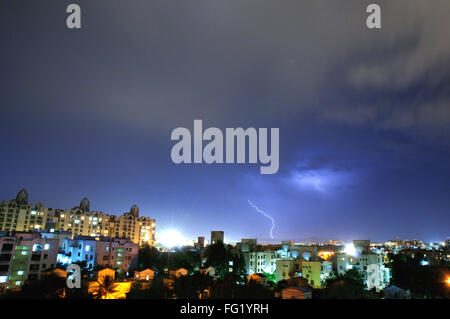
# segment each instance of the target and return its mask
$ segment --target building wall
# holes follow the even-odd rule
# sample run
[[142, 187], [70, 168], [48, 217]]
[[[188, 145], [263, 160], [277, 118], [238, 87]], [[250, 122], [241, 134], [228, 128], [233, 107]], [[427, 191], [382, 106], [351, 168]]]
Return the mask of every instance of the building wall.
[[273, 251], [261, 251], [257, 252], [251, 252], [243, 253], [246, 264], [247, 273], [251, 275], [251, 274], [256, 273], [263, 273], [263, 272], [271, 274], [276, 271], [276, 261], [278, 257], [277, 253]]
[[281, 293], [282, 299], [312, 299], [312, 293], [311, 291], [307, 291], [294, 287], [290, 287], [282, 290]]
[[357, 257], [350, 256], [344, 253], [340, 253], [336, 255], [336, 273], [339, 275], [343, 275], [347, 270], [354, 269], [360, 272], [367, 287], [371, 287], [368, 281], [368, 266], [373, 264], [377, 266], [378, 272], [376, 289], [379, 290], [389, 285], [391, 276], [389, 268], [385, 267], [383, 259], [383, 255], [379, 254], [371, 253], [362, 253]]
[[[359, 269], [362, 274], [365, 283], [368, 288], [375, 286], [377, 290], [383, 289], [385, 287], [389, 286], [390, 280], [390, 273], [389, 268], [384, 267], [383, 259], [382, 255], [378, 254], [369, 253], [367, 254], [361, 254], [359, 257]], [[369, 265], [376, 265], [377, 270], [376, 278], [375, 276], [370, 284], [368, 279], [369, 275], [368, 269]]]
[[96, 266], [106, 267], [119, 270], [119, 271], [128, 272], [135, 268], [137, 264], [139, 245], [131, 242], [125, 239], [120, 239], [109, 237], [103, 237], [98, 240], [91, 237], [77, 236], [73, 239], [66, 239], [58, 255], [58, 262], [66, 265], [78, 262], [86, 261], [88, 268], [92, 269]]
[[53, 213], [53, 210], [49, 209], [41, 204], [19, 204], [14, 200], [8, 202], [4, 201], [0, 202], [0, 231], [31, 231], [45, 228], [48, 215]]
[[214, 244], [218, 242], [219, 241], [224, 242], [224, 232], [222, 231], [211, 231], [211, 244]]
[[28, 199], [25, 200], [19, 199], [19, 194], [16, 199], [0, 202], [0, 231], [22, 231], [45, 230], [49, 232], [60, 231], [66, 231], [70, 232], [73, 238], [78, 235], [95, 237], [106, 236], [121, 238], [129, 238], [131, 241], [140, 245], [148, 244], [151, 246], [155, 246], [155, 232], [156, 224], [155, 220], [144, 216], [139, 218], [139, 209], [134, 205], [130, 210], [119, 217], [101, 212], [89, 210], [89, 200], [83, 199], [79, 206], [66, 210], [47, 208], [40, 203], [36, 204], [27, 204]]
[[66, 265], [85, 261], [88, 269], [93, 269], [95, 265], [95, 249], [97, 242], [94, 238], [89, 237], [83, 238], [75, 237], [74, 240], [67, 239], [64, 241], [59, 254], [58, 255], [58, 262]]
[[139, 245], [122, 239], [110, 238], [98, 241], [97, 241], [95, 250], [96, 260], [96, 265], [98, 265], [120, 270], [121, 271], [128, 272], [135, 268], [137, 264], [138, 253], [139, 249]]
[[58, 239], [43, 238], [39, 233], [33, 232], [11, 232], [0, 234], [0, 271], [1, 285], [5, 288], [9, 289], [22, 286], [25, 280], [36, 280], [41, 279], [44, 270], [51, 269], [56, 267], [58, 250]]
[[297, 272], [301, 272], [302, 268], [301, 267], [303, 261], [299, 259], [295, 259], [291, 257], [287, 258], [276, 259], [276, 281], [278, 282], [282, 280], [287, 280], [291, 278], [292, 277], [294, 277]]
[[313, 287], [317, 288], [318, 287], [322, 287], [324, 281], [331, 276], [332, 270], [331, 263], [327, 261], [304, 261], [302, 264], [302, 271], [301, 273], [303, 278], [307, 279], [309, 284]]

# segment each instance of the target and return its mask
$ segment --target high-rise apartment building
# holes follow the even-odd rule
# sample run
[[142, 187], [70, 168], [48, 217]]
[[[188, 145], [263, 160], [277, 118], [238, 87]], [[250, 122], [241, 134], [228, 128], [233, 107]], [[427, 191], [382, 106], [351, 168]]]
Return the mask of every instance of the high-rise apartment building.
[[215, 244], [219, 242], [220, 240], [223, 244], [224, 240], [224, 232], [222, 231], [211, 231], [211, 244]]
[[134, 204], [129, 211], [119, 217], [115, 215], [106, 214], [101, 211], [90, 211], [90, 203], [87, 198], [83, 198], [79, 206], [67, 210], [47, 208], [40, 203], [36, 204], [28, 204], [28, 192], [23, 189], [17, 195], [16, 199], [0, 202], [0, 230], [9, 231], [35, 231], [44, 230], [48, 232], [60, 231], [71, 232], [72, 238], [77, 235], [96, 237], [107, 236], [119, 238], [129, 238], [132, 242], [142, 245], [147, 243], [152, 246], [155, 244], [155, 220], [148, 217], [139, 217], [139, 208]]

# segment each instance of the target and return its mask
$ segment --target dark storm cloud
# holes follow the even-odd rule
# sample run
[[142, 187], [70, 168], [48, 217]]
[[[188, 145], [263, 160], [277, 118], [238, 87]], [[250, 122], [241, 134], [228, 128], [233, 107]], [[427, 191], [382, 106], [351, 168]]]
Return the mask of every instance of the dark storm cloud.
[[[80, 1], [83, 28], [74, 32], [64, 27], [66, 1], [5, 1], [0, 4], [2, 117], [9, 120], [2, 128], [2, 148], [13, 150], [3, 159], [17, 175], [15, 187], [32, 186], [39, 189], [37, 180], [51, 176], [50, 190], [61, 179], [71, 185], [70, 202], [81, 193], [99, 197], [101, 209], [125, 210], [129, 201], [139, 200], [163, 222], [167, 213], [186, 214], [202, 219], [201, 232], [221, 225], [234, 235], [263, 235], [245, 226], [254, 212], [246, 210], [248, 195], [258, 207], [266, 208], [279, 220], [287, 238], [309, 230], [313, 236], [329, 222], [339, 223], [341, 212], [356, 225], [379, 224], [379, 218], [413, 208], [403, 187], [411, 181], [411, 193], [439, 203], [435, 219], [444, 218], [448, 202], [442, 194], [448, 186], [450, 104], [450, 43], [448, 39], [450, 3], [446, 0], [422, 1], [378, 1], [382, 8], [382, 30], [368, 30], [365, 25], [367, 1], [255, 1], [118, 1]], [[228, 127], [280, 127], [281, 163], [279, 175], [262, 178], [253, 167], [177, 167], [170, 162], [170, 131], [179, 126], [192, 127], [193, 119], [203, 119], [205, 126]], [[371, 236], [388, 236], [402, 226], [400, 216], [384, 234], [372, 231]], [[385, 207], [376, 200], [391, 193], [397, 196]], [[229, 225], [229, 214], [244, 218], [240, 225]], [[340, 225], [342, 233], [354, 231], [350, 224]], [[206, 217], [212, 211], [216, 212], [215, 224]], [[28, 157], [44, 150], [46, 157]], [[186, 226], [195, 235], [197, 231], [193, 223]], [[413, 216], [421, 216], [419, 209], [412, 209]], [[121, 198], [121, 202], [111, 202], [111, 198]], [[300, 215], [302, 222], [292, 223]], [[14, 191], [10, 184], [4, 191]], [[314, 225], [306, 229], [303, 222]], [[441, 227], [440, 234], [448, 230]]]
[[[415, 124], [448, 124], [448, 95], [429, 101], [419, 99], [405, 108], [394, 99], [371, 101], [370, 92], [401, 92], [418, 83], [434, 87], [448, 79], [450, 44], [445, 40], [445, 32], [450, 28], [446, 13], [449, 6], [448, 1], [436, 1], [426, 4], [422, 1], [379, 2], [383, 10], [383, 29], [372, 32], [365, 27], [365, 9], [368, 1], [353, 1], [228, 1], [224, 2], [196, 1], [196, 6], [189, 2], [137, 1], [132, 5], [124, 1], [94, 2], [81, 2], [85, 28], [80, 39], [59, 28], [51, 31], [58, 41], [53, 37], [34, 39], [33, 43], [53, 49], [39, 54], [47, 55], [52, 64], [64, 64], [68, 67], [50, 71], [51, 64], [34, 65], [35, 59], [23, 60], [22, 69], [33, 69], [42, 76], [53, 75], [42, 81], [27, 84], [35, 87], [34, 94], [41, 95], [57, 88], [67, 92], [69, 105], [71, 95], [78, 94], [85, 102], [77, 106], [77, 113], [90, 116], [104, 117], [148, 130], [159, 127], [164, 130], [173, 125], [173, 119], [201, 117], [216, 122], [246, 121], [257, 122], [268, 116], [278, 119], [311, 110], [329, 120], [353, 124], [375, 122], [381, 126], [401, 128]], [[328, 100], [320, 104], [314, 103], [321, 96], [332, 95], [342, 85], [348, 90], [367, 91], [369, 96], [366, 101]], [[61, 107], [63, 100], [51, 101], [43, 106], [55, 112], [73, 109]], [[85, 77], [87, 70], [96, 70]], [[390, 114], [385, 119], [386, 108]], [[67, 84], [61, 88], [61, 80]], [[339, 83], [330, 83], [330, 78]]]
[[[151, 109], [166, 109], [162, 114], [181, 114], [190, 119], [195, 115], [221, 121], [235, 117], [232, 112], [239, 112], [241, 117], [257, 121], [268, 113], [297, 113], [313, 108], [316, 113], [330, 119], [340, 121], [343, 113], [344, 121], [377, 122], [382, 126], [403, 128], [413, 124], [430, 126], [449, 124], [448, 96], [439, 96], [431, 101], [420, 97], [405, 107], [394, 98], [372, 103], [369, 96], [375, 90], [393, 95], [419, 84], [433, 88], [448, 82], [450, 47], [449, 41], [445, 41], [445, 31], [450, 28], [445, 9], [450, 5], [445, 1], [425, 4], [421, 1], [391, 2], [380, 3], [383, 8], [383, 28], [378, 34], [365, 29], [365, 3], [360, 1], [319, 2], [315, 1], [264, 1], [237, 1], [222, 3], [201, 1], [195, 8], [187, 4], [148, 3], [145, 7], [124, 5], [119, 15], [124, 18], [112, 22], [114, 33], [127, 39], [140, 56], [154, 61], [157, 67], [142, 73], [142, 69], [125, 71], [113, 69], [131, 76], [120, 80], [126, 82], [135, 80], [135, 85], [114, 84], [106, 80], [107, 91], [112, 107], [108, 109], [113, 116], [123, 108], [136, 120]], [[311, 102], [330, 91], [330, 70], [335, 70], [345, 65], [333, 79], [348, 83], [347, 88], [356, 90], [367, 89], [369, 97], [365, 104], [315, 105]], [[380, 119], [381, 109], [389, 109], [390, 115]], [[341, 116], [336, 117], [328, 116], [330, 107]], [[120, 77], [113, 74], [109, 79], [116, 80]], [[130, 96], [135, 102], [129, 106]]]

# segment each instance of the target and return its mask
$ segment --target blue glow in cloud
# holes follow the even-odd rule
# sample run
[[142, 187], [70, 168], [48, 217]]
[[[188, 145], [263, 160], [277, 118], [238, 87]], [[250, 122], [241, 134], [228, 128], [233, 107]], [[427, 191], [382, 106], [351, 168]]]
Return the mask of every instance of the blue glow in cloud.
[[312, 190], [321, 193], [326, 193], [330, 191], [344, 187], [350, 184], [353, 179], [355, 178], [354, 173], [346, 171], [338, 171], [330, 169], [322, 169], [318, 170], [294, 171], [290, 175], [289, 181], [299, 188], [307, 190]]

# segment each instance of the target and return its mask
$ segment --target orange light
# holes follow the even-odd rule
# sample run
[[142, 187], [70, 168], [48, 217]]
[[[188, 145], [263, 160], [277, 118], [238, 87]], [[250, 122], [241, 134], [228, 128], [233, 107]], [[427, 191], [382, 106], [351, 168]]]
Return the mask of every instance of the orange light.
[[447, 285], [449, 285], [450, 287], [450, 277], [447, 277], [446, 281], [445, 281]]
[[318, 256], [325, 260], [329, 260], [334, 254], [334, 252], [330, 251], [331, 252], [325, 251], [320, 251], [318, 254]]

